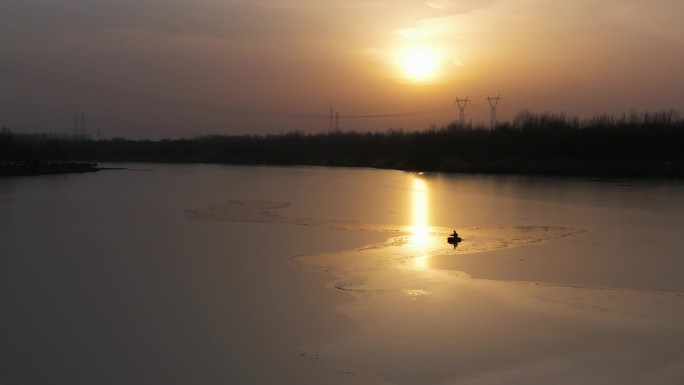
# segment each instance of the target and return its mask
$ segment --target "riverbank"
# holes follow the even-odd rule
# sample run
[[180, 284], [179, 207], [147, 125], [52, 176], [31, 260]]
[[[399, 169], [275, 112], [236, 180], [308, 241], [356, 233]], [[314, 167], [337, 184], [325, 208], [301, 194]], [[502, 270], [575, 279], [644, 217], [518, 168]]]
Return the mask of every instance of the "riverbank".
[[427, 163], [417, 159], [399, 160], [401, 161], [382, 160], [373, 164], [374, 168], [395, 169], [409, 171], [429, 171], [459, 173], [503, 174], [556, 176], [563, 177], [631, 177], [684, 179], [684, 162], [678, 161], [645, 161], [623, 160], [587, 160], [565, 159], [527, 160], [514, 159], [506, 160], [495, 160], [476, 162], [465, 162], [459, 159], [451, 158], [446, 158]]
[[81, 162], [2, 162], [0, 165], [0, 177], [25, 176], [30, 176], [75, 173], [97, 172], [102, 169], [97, 167], [97, 163]]
[[[591, 160], [559, 159], [536, 160], [511, 159], [467, 161], [457, 158], [411, 158], [397, 159], [385, 158], [376, 160], [341, 158], [295, 158], [284, 160], [263, 161], [247, 158], [217, 159], [188, 159], [181, 161], [163, 157], [124, 157], [113, 159], [107, 158], [105, 162], [188, 164], [196, 163], [259, 166], [312, 166], [384, 169], [417, 172], [435, 172], [475, 174], [526, 175], [569, 177], [604, 177], [649, 178], [684, 179], [684, 162], [680, 161]], [[75, 173], [97, 172], [103, 170], [120, 169], [116, 167], [99, 167], [95, 162], [0, 162], [0, 177], [49, 175]]]

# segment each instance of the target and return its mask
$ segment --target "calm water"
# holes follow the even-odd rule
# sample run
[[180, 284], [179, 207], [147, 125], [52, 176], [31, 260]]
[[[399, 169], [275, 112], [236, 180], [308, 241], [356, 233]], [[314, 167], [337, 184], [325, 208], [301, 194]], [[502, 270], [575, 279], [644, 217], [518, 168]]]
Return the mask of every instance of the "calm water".
[[[0, 179], [0, 384], [500, 384], [563, 383], [678, 384], [684, 382], [684, 257], [679, 243], [684, 227], [684, 184], [670, 181], [623, 181], [427, 174], [377, 170], [161, 165], [144, 165], [93, 174]], [[444, 242], [442, 232], [456, 228], [465, 240], [456, 250]], [[482, 245], [474, 254], [471, 246]]]

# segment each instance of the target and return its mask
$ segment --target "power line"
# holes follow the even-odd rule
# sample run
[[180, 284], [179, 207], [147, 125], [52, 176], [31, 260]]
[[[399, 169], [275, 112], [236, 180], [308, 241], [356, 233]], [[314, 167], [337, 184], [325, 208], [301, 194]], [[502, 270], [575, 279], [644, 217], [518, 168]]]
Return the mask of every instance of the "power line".
[[320, 119], [327, 116], [323, 114], [314, 114], [297, 111], [286, 111], [230, 105], [209, 101], [175, 96], [163, 95], [148, 91], [140, 90], [79, 79], [50, 75], [46, 75], [30, 70], [26, 70], [0, 65], [0, 71], [9, 72], [20, 76], [57, 84], [82, 91], [121, 98], [128, 100], [133, 99], [165, 107], [181, 108], [234, 115], [251, 116], [261, 116], [306, 119]]
[[359, 119], [382, 118], [396, 117], [407, 116], [415, 116], [428, 114], [446, 110], [451, 107], [438, 107], [429, 109], [413, 111], [402, 112], [392, 113], [372, 114], [356, 115], [340, 115], [346, 119]]
[[[447, 110], [449, 107], [440, 107], [422, 110], [373, 114], [341, 114], [330, 109], [329, 114], [311, 113], [299, 111], [284, 111], [224, 104], [210, 101], [158, 94], [153, 92], [75, 78], [37, 72], [29, 66], [5, 62], [0, 62], [0, 70], [24, 77], [69, 87], [77, 90], [121, 98], [128, 100], [133, 99], [150, 103], [163, 107], [174, 107], [232, 115], [265, 117], [276, 117], [300, 119], [329, 119], [329, 128], [339, 127], [339, 119], [376, 119], [424, 115]], [[81, 127], [85, 127], [85, 117], [81, 115]], [[333, 114], [335, 118], [333, 123]]]

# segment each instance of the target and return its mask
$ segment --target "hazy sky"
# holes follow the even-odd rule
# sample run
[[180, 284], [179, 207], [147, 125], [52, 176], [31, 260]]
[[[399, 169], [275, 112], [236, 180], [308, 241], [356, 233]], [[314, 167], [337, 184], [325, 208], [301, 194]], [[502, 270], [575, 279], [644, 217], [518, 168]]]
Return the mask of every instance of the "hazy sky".
[[502, 94], [497, 116], [508, 120], [521, 110], [562, 112], [579, 116], [672, 108], [684, 112], [684, 7], [680, 0], [435, 0], [426, 1], [386, 0], [0, 0], [0, 124], [18, 131], [72, 132], [74, 115], [86, 112], [86, 129], [103, 137], [162, 138], [217, 133], [275, 133], [290, 130], [327, 131], [330, 107], [340, 114], [340, 127], [345, 130], [383, 130], [391, 126], [418, 129], [443, 125], [459, 118], [453, 99], [468, 96], [473, 101], [466, 111], [467, 120], [487, 122], [490, 111], [484, 96]]

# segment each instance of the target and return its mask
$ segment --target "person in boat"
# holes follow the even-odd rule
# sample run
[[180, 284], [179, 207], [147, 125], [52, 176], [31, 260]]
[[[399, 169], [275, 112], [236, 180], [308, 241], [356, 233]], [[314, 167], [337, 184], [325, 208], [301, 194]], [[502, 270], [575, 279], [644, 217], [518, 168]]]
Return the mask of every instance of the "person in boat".
[[452, 235], [451, 235], [452, 237], [457, 238], [459, 237], [458, 233], [454, 230]]

